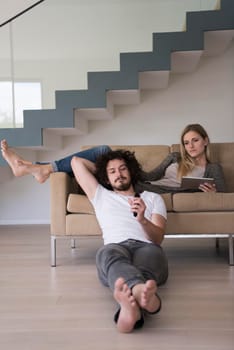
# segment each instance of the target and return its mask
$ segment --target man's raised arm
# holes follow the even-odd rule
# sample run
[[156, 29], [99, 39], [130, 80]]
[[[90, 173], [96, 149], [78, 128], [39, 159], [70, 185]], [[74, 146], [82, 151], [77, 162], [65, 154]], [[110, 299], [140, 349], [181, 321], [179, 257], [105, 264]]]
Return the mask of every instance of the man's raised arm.
[[81, 158], [77, 157], [73, 157], [71, 163], [74, 175], [77, 181], [90, 200], [94, 197], [98, 184], [98, 183], [94, 175], [96, 168], [94, 163], [88, 160]]

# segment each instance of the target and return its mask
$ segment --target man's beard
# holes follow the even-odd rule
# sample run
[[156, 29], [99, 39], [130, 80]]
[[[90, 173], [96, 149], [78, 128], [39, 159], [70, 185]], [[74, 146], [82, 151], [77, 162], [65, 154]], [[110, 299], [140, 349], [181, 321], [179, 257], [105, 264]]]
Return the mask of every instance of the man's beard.
[[125, 191], [129, 190], [131, 186], [131, 182], [130, 181], [128, 182], [122, 182], [112, 185], [113, 190], [124, 191]]

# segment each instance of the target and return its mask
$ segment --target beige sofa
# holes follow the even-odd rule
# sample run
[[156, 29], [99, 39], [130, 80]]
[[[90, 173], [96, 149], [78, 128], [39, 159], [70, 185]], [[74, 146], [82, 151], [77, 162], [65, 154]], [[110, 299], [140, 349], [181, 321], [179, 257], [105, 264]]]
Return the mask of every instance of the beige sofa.
[[[227, 188], [227, 193], [190, 193], [164, 194], [163, 197], [167, 206], [168, 217], [166, 233], [166, 237], [215, 237], [217, 242], [220, 237], [226, 238], [228, 242], [229, 264], [233, 266], [233, 246], [234, 224], [234, 143], [213, 143], [211, 146], [211, 152], [212, 160], [218, 162], [222, 165], [225, 177]], [[81, 194], [79, 187], [74, 179], [64, 173], [53, 173], [50, 178], [51, 200], [51, 265], [56, 267], [56, 240], [59, 238], [70, 238], [72, 243], [73, 248], [75, 245], [75, 239], [79, 236], [92, 236], [101, 234], [92, 206], [85, 195]], [[136, 146], [112, 146], [113, 149], [120, 148], [124, 148], [135, 151], [135, 155], [142, 165], [144, 170], [150, 170], [158, 164], [166, 157], [168, 153], [179, 149], [178, 145], [167, 146], [165, 145], [138, 145]]]

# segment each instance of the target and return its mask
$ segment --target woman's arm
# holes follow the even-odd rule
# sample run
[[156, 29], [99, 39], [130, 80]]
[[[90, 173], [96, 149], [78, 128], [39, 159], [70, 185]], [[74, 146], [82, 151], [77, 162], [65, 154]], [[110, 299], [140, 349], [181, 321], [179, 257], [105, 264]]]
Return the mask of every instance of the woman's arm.
[[216, 163], [208, 163], [205, 171], [204, 177], [209, 177], [214, 178], [217, 192], [226, 192], [226, 188], [224, 176], [223, 170], [220, 164]]
[[178, 152], [172, 152], [156, 167], [152, 170], [148, 172], [142, 171], [141, 176], [141, 181], [155, 181], [160, 179], [163, 177], [168, 166], [173, 163], [178, 162], [180, 158], [180, 153]]

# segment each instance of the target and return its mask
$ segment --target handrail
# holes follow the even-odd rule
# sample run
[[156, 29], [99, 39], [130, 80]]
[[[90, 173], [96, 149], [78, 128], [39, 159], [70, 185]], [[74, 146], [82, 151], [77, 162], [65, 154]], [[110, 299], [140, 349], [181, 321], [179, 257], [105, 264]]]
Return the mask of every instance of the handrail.
[[46, 0], [43, 0], [39, 1], [27, 8], [11, 18], [1, 24], [0, 23], [0, 27], [1, 27], [11, 22], [22, 15], [30, 10], [41, 3], [45, 1]]

